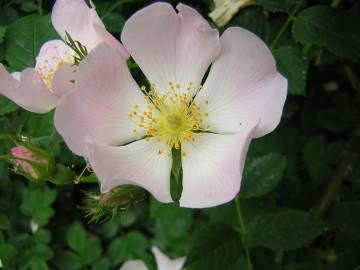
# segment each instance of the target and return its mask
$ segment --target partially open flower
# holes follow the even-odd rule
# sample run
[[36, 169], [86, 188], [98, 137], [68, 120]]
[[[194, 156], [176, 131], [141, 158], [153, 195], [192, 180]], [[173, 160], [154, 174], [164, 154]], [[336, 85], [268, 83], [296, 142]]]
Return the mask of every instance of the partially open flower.
[[[150, 87], [143, 86], [139, 88], [131, 76], [125, 61], [117, 51], [104, 44], [100, 45], [90, 53], [86, 60], [82, 61], [76, 74], [75, 90], [64, 97], [58, 105], [55, 115], [55, 125], [69, 147], [75, 153], [89, 158], [91, 165], [100, 181], [102, 192], [106, 192], [119, 185], [129, 184], [142, 186], [153, 194], [160, 202], [172, 202], [170, 192], [170, 177], [172, 165], [172, 148], [180, 149], [182, 155], [183, 189], [180, 201], [181, 206], [198, 208], [215, 206], [227, 202], [235, 197], [239, 190], [247, 149], [252, 138], [260, 137], [274, 130], [280, 120], [287, 92], [287, 81], [277, 70], [274, 58], [264, 43], [255, 35], [244, 29], [237, 27], [227, 29], [221, 37], [194, 9], [182, 4], [177, 5], [178, 14], [168, 3], [156, 3], [137, 12], [126, 22], [122, 34], [122, 41], [149, 81]], [[201, 84], [210, 65], [212, 66], [203, 86]]]
[[[180, 270], [184, 264], [185, 260], [185, 258], [184, 257], [173, 260], [170, 259], [160, 251], [157, 247], [152, 247], [152, 251], [155, 257], [157, 266], [157, 270]], [[140, 260], [133, 260], [125, 263], [119, 270], [148, 270], [148, 269], [144, 263]]]
[[[45, 43], [41, 48], [36, 60], [36, 66], [33, 68], [28, 68], [21, 72], [16, 72], [12, 74], [8, 73], [3, 65], [0, 63], [0, 93], [7, 97], [25, 109], [32, 112], [39, 113], [45, 113], [53, 109], [57, 104], [62, 95], [69, 91], [73, 86], [74, 73], [76, 69], [73, 65], [77, 53], [62, 40], [52, 40]], [[94, 5], [90, 8], [87, 5], [84, 0], [57, 0], [54, 6], [52, 14], [52, 21], [55, 28], [62, 38], [67, 41], [66, 32], [75, 40], [80, 42], [89, 51], [97, 45], [101, 43], [105, 43], [117, 49], [126, 60], [130, 56], [121, 44], [106, 30], [104, 25], [96, 13]]]

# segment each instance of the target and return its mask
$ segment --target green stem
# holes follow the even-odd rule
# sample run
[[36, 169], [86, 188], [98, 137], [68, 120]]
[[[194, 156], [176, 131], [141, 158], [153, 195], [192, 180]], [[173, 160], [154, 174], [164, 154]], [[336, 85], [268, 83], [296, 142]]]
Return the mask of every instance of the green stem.
[[297, 13], [303, 2], [303, 0], [299, 0], [297, 4], [293, 10], [289, 15], [286, 21], [283, 25], [278, 33], [274, 39], [270, 46], [271, 50], [274, 50], [278, 43], [280, 39], [290, 24], [293, 19], [295, 18], [295, 14]]
[[43, 12], [42, 11], [42, 3], [43, 1], [42, 0], [38, 0], [38, 12], [40, 16], [41, 16]]
[[328, 186], [323, 194], [319, 204], [314, 210], [314, 214], [319, 217], [323, 217], [328, 209], [331, 205], [335, 198], [337, 194], [337, 192], [343, 180], [347, 174], [351, 165], [352, 160], [351, 156], [346, 156], [340, 163], [336, 169], [334, 175], [330, 181]]
[[131, 2], [131, 0], [119, 0], [113, 4], [101, 17], [102, 21], [103, 20], [107, 17], [117, 8], [121, 5], [128, 2]]
[[246, 232], [246, 229], [240, 205], [239, 197], [237, 196], [235, 200], [237, 215], [240, 227], [241, 238], [241, 242], [243, 247], [245, 251], [246, 260], [247, 262], [248, 270], [253, 270], [253, 268], [249, 250], [244, 240], [244, 236]]

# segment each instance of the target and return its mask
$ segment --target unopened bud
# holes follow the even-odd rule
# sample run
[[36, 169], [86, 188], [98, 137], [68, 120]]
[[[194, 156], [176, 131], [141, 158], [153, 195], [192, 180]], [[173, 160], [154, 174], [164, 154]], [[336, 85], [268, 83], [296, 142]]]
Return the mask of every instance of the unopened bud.
[[11, 160], [17, 167], [17, 173], [26, 177], [31, 180], [45, 180], [53, 174], [55, 164], [51, 156], [42, 150], [32, 147], [19, 146], [11, 148], [11, 154], [13, 158]]

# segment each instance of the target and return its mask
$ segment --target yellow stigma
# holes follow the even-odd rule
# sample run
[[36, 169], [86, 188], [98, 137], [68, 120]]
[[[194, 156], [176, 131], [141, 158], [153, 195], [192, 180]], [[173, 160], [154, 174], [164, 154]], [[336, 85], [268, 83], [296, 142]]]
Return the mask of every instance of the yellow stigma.
[[[139, 127], [145, 129], [147, 138], [156, 137], [158, 141], [165, 143], [165, 150], [161, 149], [157, 150], [159, 155], [165, 153], [169, 155], [173, 147], [180, 150], [182, 142], [186, 142], [195, 143], [194, 134], [200, 132], [207, 131], [207, 129], [202, 127], [202, 121], [208, 116], [208, 112], [203, 115], [200, 112], [200, 108], [193, 99], [190, 91], [199, 87], [194, 88], [192, 82], [184, 86], [180, 84], [172, 82], [168, 82], [168, 89], [160, 95], [156, 89], [155, 84], [151, 84], [150, 91], [145, 86], [141, 86], [141, 90], [145, 94], [145, 98], [147, 102], [147, 106], [145, 110], [141, 110], [140, 106], [136, 104], [133, 106], [133, 110], [129, 115], [129, 120], [133, 122]], [[181, 156], [186, 157], [185, 151]]]

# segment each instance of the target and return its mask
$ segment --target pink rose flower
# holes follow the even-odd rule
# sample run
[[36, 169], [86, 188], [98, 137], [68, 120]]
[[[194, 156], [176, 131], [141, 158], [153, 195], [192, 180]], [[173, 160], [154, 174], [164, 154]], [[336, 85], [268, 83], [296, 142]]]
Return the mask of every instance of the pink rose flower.
[[[39, 113], [45, 113], [53, 109], [57, 104], [62, 95], [71, 89], [73, 85], [74, 73], [76, 69], [73, 67], [75, 52], [61, 40], [52, 40], [45, 43], [41, 48], [36, 60], [36, 64], [34, 68], [28, 68], [21, 72], [16, 72], [12, 74], [8, 73], [2, 64], [0, 64], [0, 94], [4, 95], [25, 109], [32, 112]], [[68, 32], [73, 39], [79, 41], [90, 51], [100, 43], [105, 43], [117, 49], [126, 60], [130, 56], [123, 46], [110, 33], [106, 31], [105, 27], [95, 10], [94, 6], [91, 2], [92, 8], [88, 7], [84, 0], [57, 0], [53, 8], [52, 17], [52, 23], [59, 34], [65, 41], [65, 31]]]
[[[55, 112], [55, 126], [71, 150], [77, 154], [87, 157], [101, 184], [101, 191], [106, 192], [119, 185], [128, 184], [138, 185], [146, 189], [161, 202], [171, 202], [170, 181], [172, 162], [171, 150], [175, 147], [182, 152], [183, 188], [180, 206], [196, 208], [212, 207], [232, 200], [238, 193], [247, 150], [251, 139], [263, 136], [274, 130], [280, 121], [287, 92], [287, 80], [277, 71], [275, 61], [269, 49], [256, 35], [239, 27], [232, 27], [226, 30], [220, 38], [217, 30], [213, 29], [197, 11], [183, 4], [177, 6], [178, 13], [168, 3], [155, 3], [135, 13], [125, 24], [121, 38], [123, 44], [150, 82], [150, 88], [139, 87], [132, 77], [123, 58], [116, 50], [104, 44], [97, 46], [80, 65], [76, 75], [75, 89], [63, 97]], [[204, 76], [211, 64], [210, 70], [203, 85]]]

